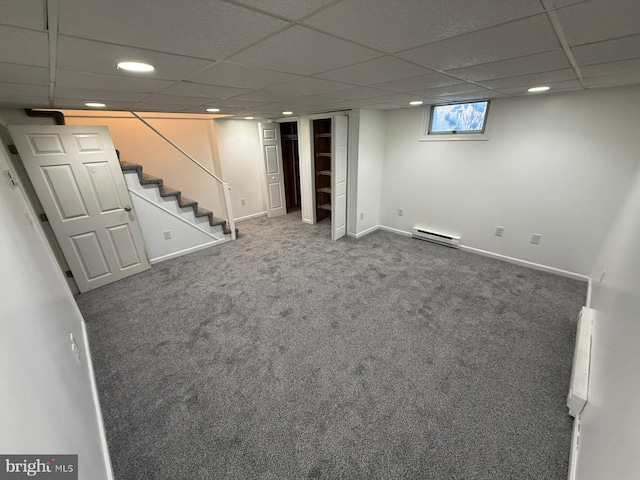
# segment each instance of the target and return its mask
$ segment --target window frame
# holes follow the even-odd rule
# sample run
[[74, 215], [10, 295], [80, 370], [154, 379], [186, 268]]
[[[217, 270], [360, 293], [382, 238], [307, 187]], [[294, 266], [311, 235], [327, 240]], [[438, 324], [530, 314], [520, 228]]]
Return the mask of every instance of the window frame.
[[[431, 105], [426, 105], [423, 109], [424, 112], [419, 141], [485, 141], [489, 139], [490, 128], [489, 113], [491, 103], [491, 99], [480, 99], [471, 101], [451, 102], [435, 103]], [[440, 106], [478, 103], [480, 102], [487, 102], [487, 106], [485, 112], [485, 117], [482, 131], [467, 131], [447, 132], [431, 132], [433, 112], [436, 107]]]

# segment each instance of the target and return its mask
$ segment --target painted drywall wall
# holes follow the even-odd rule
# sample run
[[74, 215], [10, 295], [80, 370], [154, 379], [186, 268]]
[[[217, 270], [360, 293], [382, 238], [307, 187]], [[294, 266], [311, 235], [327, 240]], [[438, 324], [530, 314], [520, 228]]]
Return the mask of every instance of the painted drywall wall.
[[[134, 210], [140, 226], [149, 260], [153, 264], [206, 248], [227, 241], [221, 226], [212, 227], [209, 223], [208, 217], [196, 217], [192, 208], [180, 208], [175, 197], [161, 197], [159, 189], [151, 185], [140, 185], [137, 174], [133, 172], [125, 173], [125, 180], [129, 190]], [[165, 237], [166, 232], [170, 238]]]
[[[120, 159], [126, 161], [142, 165], [145, 173], [162, 178], [166, 184], [182, 191], [184, 195], [197, 201], [203, 207], [212, 211], [220, 218], [226, 218], [222, 186], [137, 119], [125, 112], [104, 112], [64, 111], [67, 125], [108, 125], [115, 146], [120, 152]], [[140, 115], [155, 128], [212, 172], [220, 177], [218, 153], [216, 149], [212, 119], [199, 116], [176, 116], [146, 113]]]
[[264, 215], [266, 211], [264, 187], [265, 179], [263, 162], [259, 139], [258, 122], [249, 120], [215, 119], [215, 128], [222, 171], [225, 181], [231, 185], [231, 202], [235, 219], [240, 220], [259, 215]]
[[[0, 259], [3, 267], [0, 271], [0, 301], [2, 305], [2, 319], [0, 326], [0, 448], [2, 454], [24, 454], [47, 455], [58, 453], [78, 454], [82, 478], [105, 480], [112, 478], [86, 339], [83, 319], [27, 202], [20, 187], [12, 187], [4, 177], [0, 182]], [[0, 170], [11, 169], [4, 149], [0, 148]], [[74, 337], [79, 353], [79, 361], [71, 350], [70, 334]]]
[[[616, 211], [628, 187], [639, 159], [640, 139], [637, 130], [637, 113], [640, 109], [640, 87], [630, 87], [492, 100], [489, 116], [490, 136], [489, 141], [451, 141], [419, 142], [423, 113], [421, 108], [389, 111], [388, 116], [382, 195], [381, 224], [404, 231], [419, 226], [461, 236], [463, 245], [582, 275], [589, 274]], [[530, 244], [532, 233], [542, 234], [541, 245]], [[494, 235], [497, 225], [505, 228], [503, 238]], [[403, 208], [404, 216], [398, 216], [398, 208]]]
[[381, 191], [386, 141], [386, 112], [375, 110], [360, 110], [359, 131], [358, 137], [357, 182], [356, 231], [357, 236], [364, 234], [377, 228], [380, 222]]
[[576, 479], [582, 480], [619, 479], [634, 479], [640, 477], [640, 459], [637, 453], [640, 448], [640, 421], [637, 408], [640, 403], [640, 348], [640, 249], [640, 168], [630, 192], [615, 221], [592, 272], [593, 282], [592, 286], [591, 307], [596, 311], [593, 328], [588, 401], [580, 416], [580, 438], [577, 462]]

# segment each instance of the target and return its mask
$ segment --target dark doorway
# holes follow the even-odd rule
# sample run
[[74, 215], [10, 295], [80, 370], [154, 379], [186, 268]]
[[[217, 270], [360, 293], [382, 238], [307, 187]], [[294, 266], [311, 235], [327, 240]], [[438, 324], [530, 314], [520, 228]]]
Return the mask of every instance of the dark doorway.
[[297, 210], [301, 208], [300, 178], [299, 163], [298, 138], [298, 129], [297, 122], [280, 123], [282, 148], [283, 168], [285, 189], [286, 207], [288, 213]]

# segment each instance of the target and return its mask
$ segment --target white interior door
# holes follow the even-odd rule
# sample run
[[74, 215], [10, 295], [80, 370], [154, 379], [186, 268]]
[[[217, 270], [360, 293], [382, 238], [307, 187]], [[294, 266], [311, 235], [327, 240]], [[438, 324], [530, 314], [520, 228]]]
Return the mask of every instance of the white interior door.
[[347, 160], [348, 138], [348, 117], [344, 115], [337, 115], [333, 117], [332, 127], [333, 151], [332, 160], [332, 166], [331, 170], [332, 174], [332, 209], [331, 213], [332, 233], [332, 240], [336, 240], [346, 235], [347, 199]]
[[267, 191], [267, 212], [269, 218], [286, 214], [286, 205], [284, 189], [284, 182], [283, 165], [280, 136], [280, 125], [277, 123], [259, 123], [259, 129], [261, 146], [265, 164], [266, 181]]
[[81, 292], [87, 291], [140, 272], [150, 268], [142, 236], [109, 132], [107, 127], [35, 125], [9, 126], [10, 132], [23, 161], [24, 165]]

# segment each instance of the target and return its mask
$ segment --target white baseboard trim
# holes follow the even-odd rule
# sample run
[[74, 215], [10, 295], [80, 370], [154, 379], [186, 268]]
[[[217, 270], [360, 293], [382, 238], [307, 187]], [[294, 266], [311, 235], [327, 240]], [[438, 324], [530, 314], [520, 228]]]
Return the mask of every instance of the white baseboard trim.
[[359, 233], [356, 233], [354, 236], [353, 234], [349, 234], [349, 235], [354, 237], [355, 238], [360, 238], [379, 229], [379, 226], [377, 225], [374, 226], [369, 228]]
[[478, 254], [489, 257], [494, 258], [522, 266], [528, 267], [537, 270], [543, 271], [578, 280], [587, 282], [590, 278], [588, 276], [544, 265], [499, 254], [467, 246], [461, 245], [460, 250]]
[[107, 480], [114, 480], [114, 477], [111, 463], [103, 417], [100, 405], [99, 397], [95, 380], [95, 375], [86, 326], [84, 319], [82, 319], [81, 324], [83, 336], [83, 340], [85, 347], [85, 357], [87, 366], [89, 373], [92, 395], [93, 396], [100, 437], [100, 441], [106, 470]]
[[573, 426], [571, 444], [568, 473], [568, 480], [576, 480], [577, 462], [578, 458], [579, 444], [580, 422], [580, 418], [579, 416], [575, 418]]
[[405, 236], [412, 236], [411, 232], [404, 231], [390, 227], [385, 226], [381, 225], [378, 225], [378, 229]]
[[221, 240], [207, 243], [193, 247], [169, 254], [151, 259], [149, 264], [154, 265], [158, 263], [185, 255], [191, 253], [205, 249], [215, 245], [217, 245], [228, 242], [230, 240], [226, 238]]
[[235, 218], [234, 217], [234, 222], [240, 222], [254, 218], [255, 218], [268, 215], [266, 211], [262, 211], [264, 212], [261, 212], [241, 217]]
[[313, 223], [313, 221], [309, 219], [303, 218], [301, 223], [308, 224], [312, 225]]

